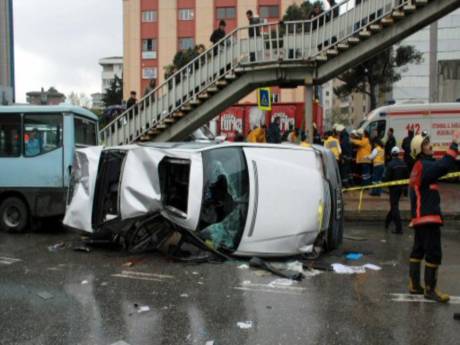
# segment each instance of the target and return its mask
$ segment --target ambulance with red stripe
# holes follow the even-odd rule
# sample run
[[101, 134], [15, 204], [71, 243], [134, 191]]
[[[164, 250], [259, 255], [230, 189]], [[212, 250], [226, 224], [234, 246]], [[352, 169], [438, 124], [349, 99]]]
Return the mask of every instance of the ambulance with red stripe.
[[395, 104], [378, 108], [369, 113], [360, 126], [360, 129], [367, 130], [371, 133], [376, 129], [380, 138], [386, 139], [388, 129], [393, 127], [398, 146], [401, 147], [402, 141], [407, 135], [409, 129], [412, 129], [416, 135], [426, 131], [431, 139], [436, 158], [442, 157], [448, 149], [452, 140], [452, 136], [455, 131], [460, 129], [460, 103], [428, 103], [424, 104]]

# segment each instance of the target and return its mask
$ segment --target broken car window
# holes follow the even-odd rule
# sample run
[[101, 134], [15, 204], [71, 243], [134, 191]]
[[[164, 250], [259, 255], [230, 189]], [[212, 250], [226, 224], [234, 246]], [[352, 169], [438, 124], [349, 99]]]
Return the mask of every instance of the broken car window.
[[200, 218], [199, 233], [202, 239], [212, 241], [214, 247], [234, 251], [237, 247], [243, 232], [246, 221], [248, 208], [249, 188], [249, 181], [247, 165], [242, 149], [235, 147], [230, 148], [217, 148], [203, 153], [204, 184], [203, 199]]

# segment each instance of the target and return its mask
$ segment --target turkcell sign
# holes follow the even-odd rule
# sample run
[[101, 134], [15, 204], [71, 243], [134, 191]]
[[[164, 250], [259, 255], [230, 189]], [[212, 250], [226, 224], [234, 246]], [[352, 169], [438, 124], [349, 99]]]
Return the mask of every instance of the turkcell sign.
[[266, 111], [270, 111], [271, 109], [271, 89], [269, 88], [259, 88], [257, 94], [258, 104], [258, 108], [261, 110]]

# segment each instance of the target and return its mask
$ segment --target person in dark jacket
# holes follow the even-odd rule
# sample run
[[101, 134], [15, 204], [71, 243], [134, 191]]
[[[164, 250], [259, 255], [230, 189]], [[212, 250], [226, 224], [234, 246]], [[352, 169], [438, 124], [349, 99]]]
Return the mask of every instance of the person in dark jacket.
[[414, 161], [411, 155], [411, 142], [414, 136], [414, 131], [412, 130], [408, 130], [408, 136], [404, 138], [402, 144], [402, 148], [404, 152], [404, 161], [408, 167], [409, 171], [412, 171], [412, 166], [413, 168]]
[[[453, 142], [443, 158], [437, 161], [433, 158], [433, 148], [430, 142], [430, 138], [418, 135], [413, 138], [411, 144], [411, 153], [416, 160], [410, 178], [410, 193], [412, 224], [415, 231], [414, 243], [410, 259], [410, 277], [409, 292], [413, 294], [424, 294], [425, 298], [434, 301], [444, 303], [449, 301], [449, 296], [436, 289], [438, 268], [442, 260], [441, 234], [440, 230], [443, 223], [440, 205], [439, 187], [437, 183], [438, 179], [446, 174], [455, 167], [458, 154], [458, 145], [460, 141], [460, 130], [453, 134]], [[422, 259], [425, 259], [425, 290], [420, 286], [420, 267]]]
[[268, 135], [267, 142], [270, 143], [281, 143], [281, 137], [280, 122], [280, 118], [276, 117], [270, 125], [268, 131]]
[[130, 94], [130, 96], [126, 103], [127, 110], [128, 109], [129, 109], [134, 105], [137, 103], [137, 95], [136, 91], [131, 91]]
[[353, 150], [349, 135], [346, 129], [342, 126], [338, 126], [336, 129], [339, 133], [340, 145], [342, 150], [340, 164], [340, 171], [341, 175], [342, 183], [345, 188], [349, 187], [352, 183], [353, 178], [352, 175], [352, 170]]
[[[226, 27], [226, 23], [224, 20], [220, 20], [219, 25], [217, 29], [213, 31], [212, 35], [210, 36], [210, 40], [212, 43], [214, 45], [224, 38], [226, 35], [225, 29]], [[217, 55], [219, 47], [217, 45], [213, 50], [214, 55]]]
[[391, 127], [388, 131], [387, 136], [387, 140], [385, 144], [385, 163], [388, 164], [392, 159], [392, 149], [397, 146], [395, 137], [394, 136], [394, 129], [392, 128]]
[[[391, 223], [394, 223], [395, 228], [392, 232], [396, 234], [403, 234], [399, 206], [400, 199], [404, 188], [403, 186], [393, 186], [389, 187], [390, 201], [390, 210], [387, 215], [385, 222], [385, 227], [387, 230]], [[391, 159], [387, 165], [383, 181], [388, 182], [402, 180], [407, 179], [409, 175], [408, 169], [405, 163], [399, 158], [400, 150], [396, 145], [391, 151]]]
[[250, 50], [252, 50], [250, 53], [250, 61], [253, 62], [256, 60], [256, 42], [255, 38], [260, 36], [260, 26], [257, 24], [260, 24], [260, 18], [258, 18], [254, 17], [252, 10], [248, 10], [246, 13], [247, 18], [249, 23], [249, 33], [248, 31], [249, 37], [249, 44]]

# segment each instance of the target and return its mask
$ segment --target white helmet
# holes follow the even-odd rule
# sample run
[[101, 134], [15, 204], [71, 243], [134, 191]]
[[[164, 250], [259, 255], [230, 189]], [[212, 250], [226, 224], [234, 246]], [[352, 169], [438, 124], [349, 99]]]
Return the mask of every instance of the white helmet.
[[392, 148], [391, 153], [392, 156], [398, 156], [400, 153], [400, 149], [396, 146]]
[[341, 124], [337, 124], [337, 126], [335, 128], [336, 131], [340, 133], [341, 132], [345, 130], [345, 126], [344, 126]]
[[429, 137], [425, 137], [421, 135], [415, 135], [411, 142], [411, 154], [414, 159], [421, 153], [422, 153], [422, 147], [425, 140], [429, 140]]

